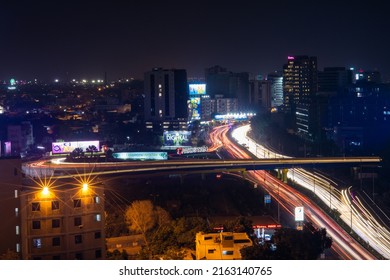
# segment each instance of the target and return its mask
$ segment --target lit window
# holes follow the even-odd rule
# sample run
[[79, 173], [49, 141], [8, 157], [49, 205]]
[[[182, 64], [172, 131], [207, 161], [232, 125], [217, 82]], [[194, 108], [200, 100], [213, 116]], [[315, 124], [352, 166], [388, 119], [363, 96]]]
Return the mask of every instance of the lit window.
[[96, 221], [100, 222], [101, 220], [101, 214], [96, 214], [95, 219], [96, 217]]
[[20, 251], [20, 245], [18, 242], [16, 245], [16, 252], [19, 253]]
[[15, 190], [15, 198], [18, 198], [18, 190]]
[[15, 216], [18, 217], [19, 212], [18, 208], [15, 208]]
[[16, 226], [16, 235], [19, 235], [20, 234], [20, 230], [19, 226]]
[[36, 248], [41, 248], [42, 244], [41, 239], [39, 238], [34, 238], [33, 241], [33, 247]]
[[40, 211], [40, 203], [38, 202], [33, 202], [32, 205], [32, 211]]
[[233, 251], [222, 251], [222, 254], [225, 255], [233, 255]]
[[99, 202], [100, 204], [100, 199], [97, 195], [95, 198], [94, 196], [94, 203], [98, 204]]

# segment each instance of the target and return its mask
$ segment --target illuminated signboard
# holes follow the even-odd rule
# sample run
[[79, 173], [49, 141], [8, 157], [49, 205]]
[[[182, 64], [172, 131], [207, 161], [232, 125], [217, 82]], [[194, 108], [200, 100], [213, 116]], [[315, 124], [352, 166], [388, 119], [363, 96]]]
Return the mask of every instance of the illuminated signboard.
[[295, 207], [295, 221], [300, 222], [304, 221], [304, 207]]
[[202, 95], [206, 93], [206, 84], [189, 84], [189, 94], [192, 95]]
[[191, 137], [191, 132], [189, 131], [165, 131], [164, 134], [164, 145], [167, 146], [189, 146], [192, 144], [190, 143]]
[[265, 195], [264, 196], [264, 204], [270, 204], [271, 202], [271, 195], [267, 194]]
[[9, 141], [5, 142], [4, 143], [4, 155], [8, 156], [11, 155], [11, 142]]
[[85, 152], [87, 151], [88, 147], [92, 146], [96, 146], [97, 151], [100, 151], [100, 145], [99, 141], [78, 141], [74, 142], [53, 142], [52, 145], [52, 154], [71, 153], [75, 148], [80, 148]]
[[200, 97], [191, 97], [189, 101], [188, 102], [188, 107], [190, 111], [192, 121], [194, 118], [195, 120], [200, 119], [201, 105], [201, 101]]
[[118, 159], [129, 160], [167, 160], [168, 158], [167, 152], [121, 152], [117, 153], [113, 153], [113, 157]]

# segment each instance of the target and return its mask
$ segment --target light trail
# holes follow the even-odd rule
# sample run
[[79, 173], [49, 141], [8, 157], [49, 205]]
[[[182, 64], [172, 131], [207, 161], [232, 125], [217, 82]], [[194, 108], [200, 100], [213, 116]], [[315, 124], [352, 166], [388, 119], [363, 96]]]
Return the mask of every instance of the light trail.
[[[386, 227], [382, 226], [362, 203], [358, 197], [352, 195], [350, 189], [340, 191], [336, 188], [341, 188], [333, 180], [317, 173], [308, 171], [301, 168], [291, 168], [287, 175], [289, 179], [307, 189], [311, 191], [332, 209], [337, 210], [341, 215], [340, 217], [346, 224], [351, 226], [353, 231], [358, 235], [385, 258], [390, 259], [390, 233]], [[251, 126], [247, 125], [236, 129], [231, 135], [240, 143], [246, 143], [249, 151], [257, 157], [262, 158], [268, 155], [275, 158], [288, 158], [288, 157], [270, 150], [259, 144], [247, 136]]]

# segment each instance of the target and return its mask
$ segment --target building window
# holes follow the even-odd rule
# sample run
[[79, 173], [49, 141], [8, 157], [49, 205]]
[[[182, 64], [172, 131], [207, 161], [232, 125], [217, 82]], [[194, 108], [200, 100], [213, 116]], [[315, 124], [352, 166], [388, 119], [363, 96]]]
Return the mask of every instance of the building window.
[[81, 199], [75, 199], [74, 202], [74, 208], [82, 207], [81, 206]]
[[208, 249], [208, 254], [213, 254], [215, 250], [216, 249]]
[[17, 176], [18, 174], [18, 169], [16, 168], [14, 168], [14, 175]]
[[38, 220], [34, 220], [36, 221], [32, 221], [32, 229], [40, 229], [41, 227], [41, 222]]
[[102, 257], [102, 252], [99, 248], [99, 250], [96, 250], [95, 253], [95, 258], [98, 259]]
[[75, 235], [75, 244], [81, 244], [82, 242], [82, 235]]
[[15, 190], [15, 198], [18, 198], [18, 190]]
[[18, 217], [19, 211], [19, 209], [17, 208], [15, 208], [15, 217]]
[[100, 239], [101, 237], [101, 232], [99, 231], [94, 233], [95, 239]]
[[59, 208], [59, 201], [52, 201], [51, 204], [52, 210], [58, 210]]
[[38, 202], [33, 202], [32, 205], [32, 211], [40, 211], [40, 203]]
[[101, 220], [101, 214], [96, 214], [95, 218], [96, 220], [96, 221], [100, 222]]
[[222, 251], [222, 254], [225, 255], [233, 255], [233, 251]]
[[18, 242], [16, 245], [16, 252], [19, 253], [20, 251], [20, 245]]
[[83, 254], [81, 253], [76, 253], [75, 255], [75, 259], [78, 260], [82, 260], [83, 258]]
[[54, 237], [52, 240], [52, 246], [60, 246], [60, 237]]
[[74, 226], [81, 226], [82, 224], [82, 222], [81, 217], [75, 217], [74, 220]]
[[59, 228], [60, 226], [60, 219], [53, 219], [52, 222], [52, 228]]
[[100, 198], [97, 196], [95, 196], [94, 199], [94, 203], [99, 204], [100, 202]]
[[20, 230], [19, 226], [16, 226], [16, 235], [19, 235], [20, 234]]
[[36, 248], [41, 248], [42, 245], [41, 240], [40, 238], [34, 238], [33, 241], [33, 247]]

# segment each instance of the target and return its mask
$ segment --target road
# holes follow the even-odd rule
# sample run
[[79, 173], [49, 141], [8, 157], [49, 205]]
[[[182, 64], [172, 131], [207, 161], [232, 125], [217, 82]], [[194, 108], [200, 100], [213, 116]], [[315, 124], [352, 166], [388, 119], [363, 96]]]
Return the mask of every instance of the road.
[[[342, 228], [317, 206], [307, 198], [293, 188], [270, 175], [265, 171], [253, 171], [247, 172], [246, 177], [255, 182], [262, 185], [272, 196], [287, 212], [291, 214], [291, 219], [294, 219], [294, 209], [298, 206], [303, 206], [305, 210], [305, 219], [311, 222], [316, 226], [320, 228], [326, 228], [328, 234], [332, 237], [333, 241], [332, 249], [343, 259], [375, 259], [375, 257], [365, 249], [356, 241]], [[235, 158], [251, 158], [248, 153], [233, 142], [227, 136], [230, 126], [222, 126], [216, 128], [211, 134], [211, 138], [214, 143], [219, 143], [219, 148], [224, 147], [230, 155]], [[245, 126], [237, 129], [232, 133], [233, 137], [237, 138], [240, 143], [246, 142], [249, 149], [253, 154], [264, 155], [272, 154], [273, 152], [267, 150], [261, 146], [256, 148], [256, 143], [252, 143], [247, 140], [246, 135], [249, 126]], [[321, 185], [325, 183], [327, 187], [330, 184], [323, 178], [317, 182], [316, 192], [323, 192]], [[297, 183], [301, 180], [307, 180], [307, 178], [299, 173], [292, 172], [291, 176], [293, 176]], [[335, 197], [332, 205], [336, 207], [340, 207]], [[328, 196], [329, 201], [329, 191]]]
[[[385, 258], [390, 259], [390, 233], [383, 223], [377, 220], [363, 204], [357, 195], [352, 193], [350, 187], [342, 189], [342, 186], [337, 185], [333, 180], [315, 172], [310, 172], [301, 168], [294, 168], [289, 171], [288, 176], [291, 180], [310, 190], [332, 209], [336, 209], [341, 214], [340, 218], [347, 224], [351, 226], [353, 231], [358, 235]], [[248, 150], [260, 158], [267, 156], [278, 158], [287, 156], [276, 153], [253, 141], [247, 134], [250, 128], [249, 126], [243, 126], [234, 131], [234, 138], [241, 143], [246, 143]]]

